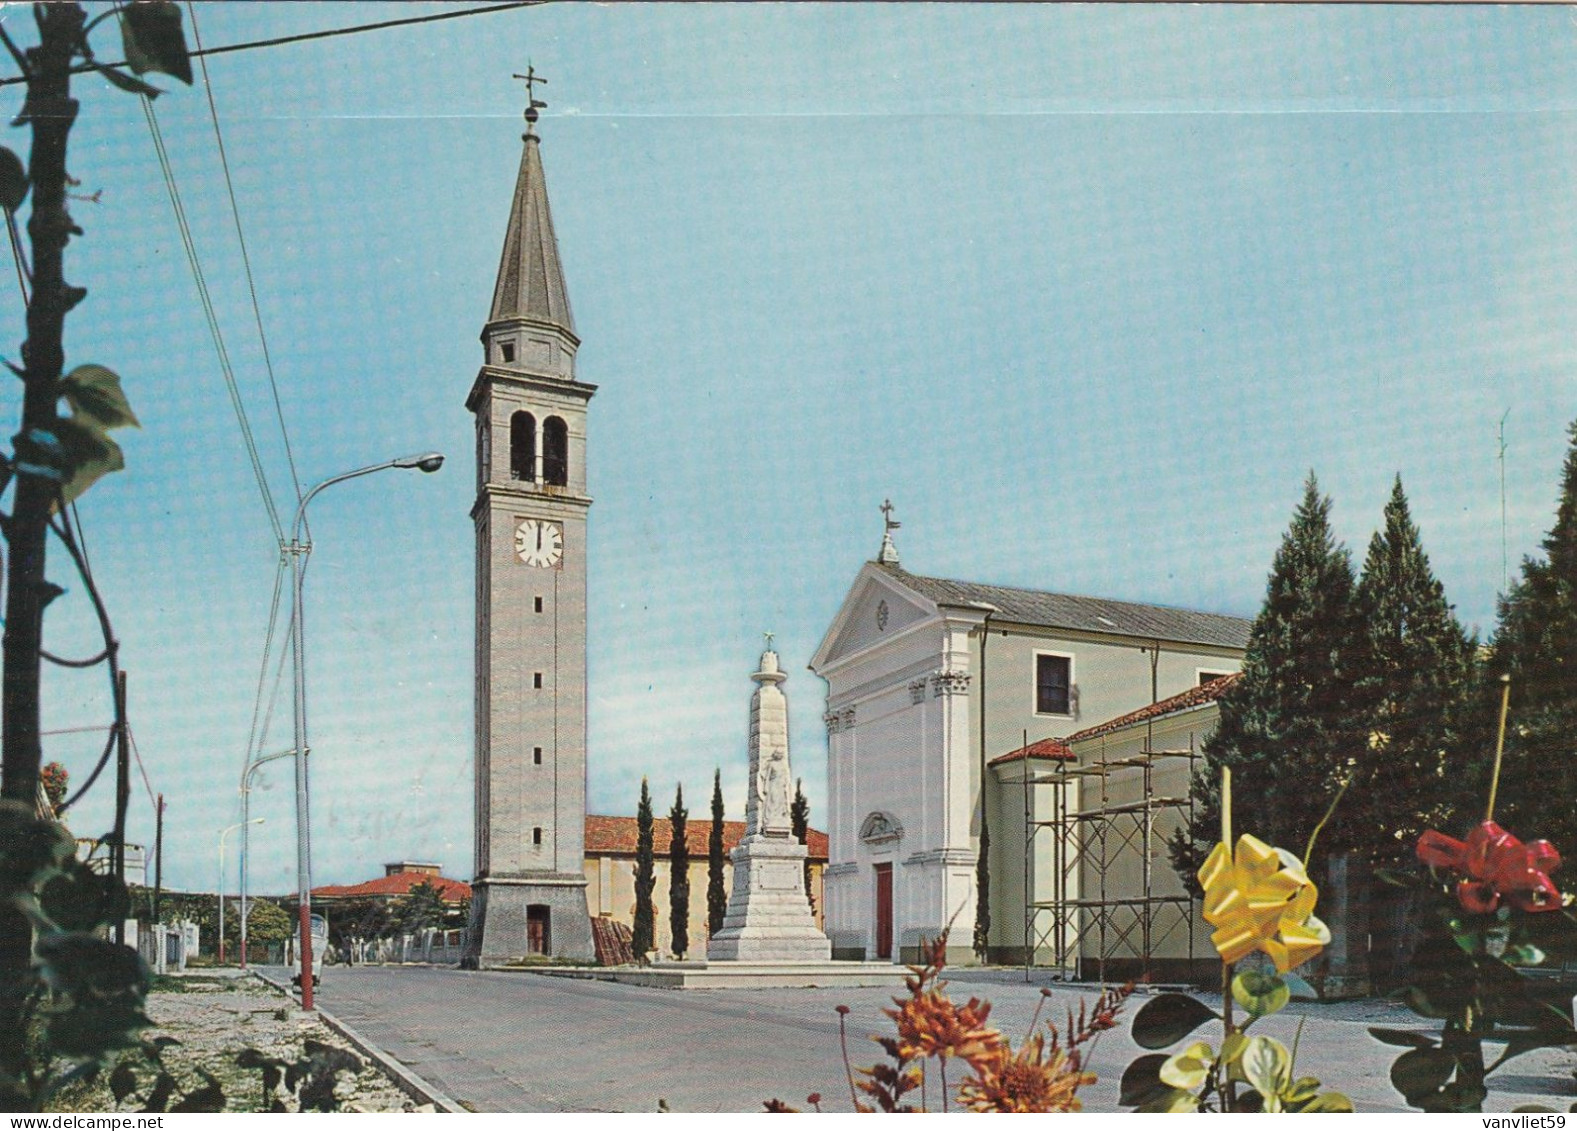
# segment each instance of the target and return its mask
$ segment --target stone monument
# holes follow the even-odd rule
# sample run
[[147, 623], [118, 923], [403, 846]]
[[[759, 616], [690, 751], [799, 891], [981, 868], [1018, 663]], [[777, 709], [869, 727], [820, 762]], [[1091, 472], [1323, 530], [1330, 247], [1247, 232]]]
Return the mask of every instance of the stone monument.
[[780, 686], [785, 680], [769, 634], [758, 670], [750, 676], [758, 685], [752, 697], [749, 746], [750, 770], [745, 839], [732, 850], [733, 886], [722, 928], [708, 941], [708, 962], [829, 962], [831, 955], [830, 941], [815, 925], [804, 884], [807, 849], [792, 835], [787, 700]]

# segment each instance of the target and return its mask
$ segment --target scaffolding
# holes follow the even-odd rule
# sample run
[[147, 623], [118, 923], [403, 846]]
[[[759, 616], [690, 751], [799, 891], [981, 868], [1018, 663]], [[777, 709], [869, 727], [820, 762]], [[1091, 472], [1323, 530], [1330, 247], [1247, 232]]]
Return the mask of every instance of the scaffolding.
[[[1188, 750], [1154, 750], [1148, 731], [1141, 752], [1127, 757], [1098, 759], [1083, 765], [1059, 764], [1055, 772], [1036, 774], [1026, 765], [1023, 778], [1024, 818], [1024, 958], [1026, 977], [1042, 950], [1050, 950], [1053, 966], [1072, 979], [1088, 977], [1091, 964], [1097, 981], [1108, 981], [1108, 965], [1121, 966], [1120, 977], [1153, 981], [1157, 948], [1186, 935], [1188, 968], [1195, 959], [1195, 901], [1188, 894], [1158, 895], [1155, 890], [1154, 855], [1161, 842], [1155, 828], [1158, 815], [1172, 810], [1193, 821], [1193, 798], [1186, 786], [1179, 797], [1156, 793], [1156, 767], [1170, 759], [1187, 759], [1185, 782], [1191, 782], [1199, 753], [1191, 736]], [[1039, 900], [1034, 865], [1038, 843], [1046, 836], [1051, 838], [1051, 898]], [[1138, 873], [1135, 890], [1114, 890], [1113, 874], [1123, 862]], [[1050, 817], [1037, 820], [1035, 801], [1041, 787], [1052, 787]], [[1123, 786], [1140, 785], [1137, 799], [1115, 800], [1113, 786], [1120, 776]], [[1077, 786], [1078, 802], [1070, 800]]]

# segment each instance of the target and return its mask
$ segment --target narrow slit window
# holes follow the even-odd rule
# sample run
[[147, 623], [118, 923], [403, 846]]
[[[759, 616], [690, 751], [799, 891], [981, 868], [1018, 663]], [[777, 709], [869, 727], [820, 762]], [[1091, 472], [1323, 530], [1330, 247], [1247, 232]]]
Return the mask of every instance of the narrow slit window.
[[543, 829], [540, 827], [533, 827], [533, 845], [539, 847], [543, 844]]
[[516, 356], [514, 343], [510, 342], [502, 342], [500, 345], [500, 356], [502, 364], [510, 364], [514, 362]]
[[537, 765], [541, 765], [543, 760], [543, 748], [539, 746], [533, 748], [533, 763]]
[[534, 689], [541, 689], [543, 686], [543, 675], [540, 671], [533, 674], [533, 685]]
[[540, 595], [534, 598], [534, 611], [537, 613], [542, 613], [544, 608], [543, 599]]

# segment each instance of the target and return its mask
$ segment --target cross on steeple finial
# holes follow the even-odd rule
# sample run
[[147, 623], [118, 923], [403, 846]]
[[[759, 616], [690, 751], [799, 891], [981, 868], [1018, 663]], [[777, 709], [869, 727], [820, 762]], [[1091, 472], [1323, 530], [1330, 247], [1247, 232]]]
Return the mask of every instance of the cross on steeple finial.
[[897, 565], [899, 561], [897, 552], [891, 537], [893, 531], [901, 527], [901, 523], [893, 519], [892, 515], [895, 509], [889, 498], [885, 499], [880, 509], [884, 517], [884, 532], [882, 544], [877, 559], [879, 563], [884, 564]]
[[524, 75], [516, 73], [512, 77], [525, 83], [528, 91], [528, 105], [524, 113], [524, 117], [528, 124], [528, 135], [532, 134], [533, 127], [539, 118], [539, 110], [547, 106], [547, 102], [536, 99], [534, 91], [535, 84], [540, 83], [545, 85], [548, 80], [535, 74], [534, 67], [528, 59], [528, 71]]
[[775, 633], [768, 631], [763, 633], [765, 640], [765, 651], [772, 651], [772, 643]]

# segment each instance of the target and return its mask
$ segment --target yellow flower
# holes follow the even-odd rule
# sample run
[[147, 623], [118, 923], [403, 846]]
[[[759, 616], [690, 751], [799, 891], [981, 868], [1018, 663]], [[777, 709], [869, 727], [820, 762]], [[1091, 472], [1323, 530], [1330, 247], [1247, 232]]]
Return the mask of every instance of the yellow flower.
[[1210, 939], [1225, 963], [1235, 963], [1258, 949], [1272, 957], [1278, 971], [1285, 973], [1314, 957], [1331, 940], [1328, 928], [1313, 915], [1318, 891], [1307, 876], [1301, 862], [1284, 850], [1273, 848], [1251, 835], [1242, 835], [1231, 854], [1225, 843], [1218, 843], [1197, 875], [1205, 891], [1204, 917], [1216, 929]]

